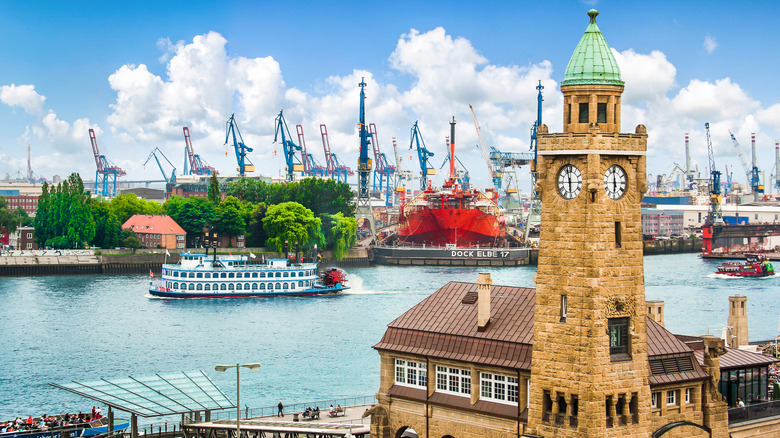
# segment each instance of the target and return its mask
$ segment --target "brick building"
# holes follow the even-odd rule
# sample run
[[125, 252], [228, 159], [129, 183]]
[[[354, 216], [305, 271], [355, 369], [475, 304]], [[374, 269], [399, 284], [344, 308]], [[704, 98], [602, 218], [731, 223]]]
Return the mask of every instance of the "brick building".
[[130, 228], [135, 232], [143, 247], [150, 248], [183, 249], [186, 247], [186, 233], [173, 219], [168, 216], [162, 215], [134, 215], [122, 225], [123, 229]]
[[34, 217], [37, 212], [39, 195], [31, 194], [23, 194], [17, 189], [10, 190], [0, 190], [0, 196], [4, 197], [8, 203], [8, 209], [12, 211], [20, 208], [24, 210], [29, 216]]
[[667, 211], [652, 209], [648, 209], [642, 208], [642, 233], [647, 236], [669, 236], [673, 234], [681, 234], [687, 231], [684, 224], [684, 216], [682, 211]]
[[646, 190], [647, 128], [639, 124], [633, 133], [620, 132], [621, 98], [624, 86], [616, 60], [596, 23], [597, 11], [589, 10], [590, 21], [569, 62], [560, 88], [563, 95], [563, 133], [549, 133], [547, 125], [539, 125], [537, 137], [537, 191], [541, 200], [541, 233], [535, 289], [506, 286], [492, 288], [488, 274], [481, 274], [477, 284], [450, 283], [392, 322], [379, 345], [381, 382], [372, 416], [372, 437], [399, 437], [411, 428], [421, 437], [649, 437], [729, 437], [728, 411], [720, 393], [720, 356], [728, 351], [722, 339], [707, 336], [698, 340], [702, 358], [698, 361], [692, 347], [664, 329], [652, 316], [645, 301], [641, 212], [640, 204]]
[[36, 243], [35, 232], [34, 227], [18, 227], [16, 231], [12, 233], [9, 233], [8, 243], [9, 247], [20, 250], [26, 250], [37, 249], [38, 247]]

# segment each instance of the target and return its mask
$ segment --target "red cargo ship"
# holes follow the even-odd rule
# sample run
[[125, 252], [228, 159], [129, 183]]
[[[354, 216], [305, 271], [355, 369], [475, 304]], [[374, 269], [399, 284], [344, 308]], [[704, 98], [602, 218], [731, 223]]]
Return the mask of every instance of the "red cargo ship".
[[497, 246], [505, 237], [505, 227], [503, 215], [495, 201], [496, 194], [491, 192], [491, 196], [474, 189], [465, 189], [457, 183], [454, 165], [454, 120], [451, 125], [450, 146], [450, 176], [441, 189], [434, 189], [430, 186], [401, 207], [399, 214], [399, 244], [417, 244], [429, 246], [440, 246], [455, 245], [459, 247], [488, 246]]

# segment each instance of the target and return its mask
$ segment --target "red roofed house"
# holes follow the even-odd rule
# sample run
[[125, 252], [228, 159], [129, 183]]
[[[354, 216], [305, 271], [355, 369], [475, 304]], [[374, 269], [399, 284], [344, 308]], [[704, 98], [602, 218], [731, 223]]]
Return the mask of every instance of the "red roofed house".
[[150, 248], [185, 249], [186, 233], [171, 217], [163, 215], [134, 215], [122, 225], [123, 229], [130, 228], [135, 232], [143, 247]]

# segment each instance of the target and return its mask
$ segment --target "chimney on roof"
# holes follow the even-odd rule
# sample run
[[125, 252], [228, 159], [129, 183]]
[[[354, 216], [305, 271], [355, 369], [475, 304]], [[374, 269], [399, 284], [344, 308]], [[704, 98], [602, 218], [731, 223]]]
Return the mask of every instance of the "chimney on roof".
[[665, 327], [664, 320], [664, 301], [654, 300], [647, 300], [646, 303], [648, 312], [648, 316], [663, 327]]
[[492, 280], [489, 273], [479, 273], [477, 282], [478, 290], [477, 308], [478, 312], [478, 331], [484, 331], [489, 323], [491, 311], [490, 304], [491, 297], [490, 296]]

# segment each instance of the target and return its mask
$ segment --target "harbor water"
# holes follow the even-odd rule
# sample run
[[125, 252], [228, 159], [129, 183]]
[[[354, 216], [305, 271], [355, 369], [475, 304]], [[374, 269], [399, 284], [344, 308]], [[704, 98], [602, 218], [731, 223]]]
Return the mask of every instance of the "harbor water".
[[[0, 277], [0, 420], [20, 416], [89, 411], [95, 403], [47, 385], [51, 382], [84, 381], [182, 371], [203, 370], [231, 399], [235, 398], [235, 372], [214, 372], [215, 364], [261, 362], [262, 370], [241, 372], [241, 405], [254, 407], [329, 399], [375, 394], [379, 380], [379, 356], [371, 347], [379, 341], [388, 323], [449, 281], [476, 282], [477, 272], [491, 272], [493, 284], [533, 287], [534, 266], [501, 268], [410, 267], [378, 267], [349, 269], [349, 286], [353, 288], [341, 296], [200, 300], [151, 299], [146, 293], [150, 278], [143, 275], [16, 277]], [[714, 275], [718, 262], [699, 259], [696, 254], [645, 256], [646, 299], [665, 301], [666, 327], [675, 334], [717, 334], [726, 324], [729, 295], [747, 295], [750, 340], [769, 340], [777, 336], [780, 313], [780, 277], [757, 279], [720, 278]]]

